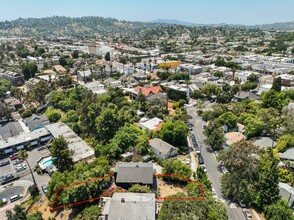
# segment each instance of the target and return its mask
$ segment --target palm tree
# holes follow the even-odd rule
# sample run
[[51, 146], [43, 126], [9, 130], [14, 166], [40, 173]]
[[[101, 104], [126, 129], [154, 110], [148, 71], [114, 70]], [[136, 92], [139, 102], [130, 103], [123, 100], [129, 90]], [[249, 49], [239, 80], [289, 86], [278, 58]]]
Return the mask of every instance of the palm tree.
[[23, 161], [24, 160], [25, 160], [29, 168], [30, 172], [32, 176], [33, 181], [35, 186], [37, 186], [33, 173], [31, 169], [30, 165], [27, 160], [28, 156], [28, 154], [26, 150], [19, 150], [18, 153], [18, 159]]

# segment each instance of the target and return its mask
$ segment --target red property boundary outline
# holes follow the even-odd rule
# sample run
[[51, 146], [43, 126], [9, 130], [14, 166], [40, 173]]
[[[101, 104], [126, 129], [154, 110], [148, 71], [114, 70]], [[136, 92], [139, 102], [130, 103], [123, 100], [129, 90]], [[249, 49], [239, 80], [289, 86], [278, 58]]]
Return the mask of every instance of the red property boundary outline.
[[[77, 202], [64, 205], [56, 207], [53, 207], [55, 201], [60, 191], [64, 189], [83, 184], [90, 182], [94, 182], [96, 181], [114, 176], [113, 174], [109, 174], [101, 177], [90, 179], [85, 181], [79, 182], [58, 188], [56, 192], [50, 205], [50, 211], [56, 211], [56, 210], [81, 204], [98, 200], [100, 200], [101, 197], [94, 198]], [[156, 200], [158, 201], [162, 201], [166, 200], [171, 201], [201, 201], [205, 200], [205, 194], [201, 183], [179, 175], [175, 174], [153, 174], [154, 177], [176, 177], [185, 181], [195, 183], [193, 184], [198, 185], [201, 192], [201, 197], [192, 198], [192, 197], [180, 198], [176, 198], [168, 197], [170, 198], [164, 197], [157, 197]]]

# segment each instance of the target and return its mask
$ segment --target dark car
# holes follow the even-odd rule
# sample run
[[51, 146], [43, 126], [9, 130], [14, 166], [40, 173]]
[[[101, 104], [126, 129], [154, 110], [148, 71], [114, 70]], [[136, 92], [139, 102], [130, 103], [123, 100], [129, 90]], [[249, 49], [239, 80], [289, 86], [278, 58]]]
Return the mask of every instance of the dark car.
[[0, 167], [5, 166], [11, 163], [10, 162], [9, 160], [6, 161], [1, 161], [0, 163]]
[[3, 182], [10, 181], [8, 180], [14, 179], [14, 175], [13, 174], [9, 174], [7, 175], [2, 177], [3, 181]]
[[39, 151], [46, 149], [47, 149], [47, 146], [45, 145], [43, 146], [42, 146], [36, 149]]
[[47, 185], [45, 184], [41, 186], [42, 189], [45, 194], [46, 194], [47, 190]]
[[204, 160], [201, 154], [197, 156], [199, 157], [198, 158], [199, 164], [204, 164]]

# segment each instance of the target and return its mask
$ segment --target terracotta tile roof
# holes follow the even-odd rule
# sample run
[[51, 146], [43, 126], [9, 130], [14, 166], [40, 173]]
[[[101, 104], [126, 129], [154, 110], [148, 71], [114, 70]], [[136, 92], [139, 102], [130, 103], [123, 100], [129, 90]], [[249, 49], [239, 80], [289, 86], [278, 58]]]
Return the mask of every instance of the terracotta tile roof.
[[143, 87], [137, 86], [135, 89], [135, 91], [139, 93], [140, 91], [143, 95], [148, 96], [151, 94], [156, 94], [163, 91], [161, 87], [160, 86], [148, 87]]

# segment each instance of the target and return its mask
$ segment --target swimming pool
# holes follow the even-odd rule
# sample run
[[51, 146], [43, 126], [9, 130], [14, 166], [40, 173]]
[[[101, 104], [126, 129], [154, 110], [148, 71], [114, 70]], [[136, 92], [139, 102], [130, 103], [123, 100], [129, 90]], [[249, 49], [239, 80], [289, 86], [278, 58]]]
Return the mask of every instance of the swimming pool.
[[48, 160], [43, 161], [42, 164], [43, 166], [48, 167], [52, 165], [53, 163], [51, 156], [49, 160], [49, 157]]
[[39, 163], [38, 163], [42, 170], [46, 170], [45, 169], [50, 167], [55, 165], [53, 165], [53, 160], [56, 158], [53, 158], [51, 156], [41, 159]]

